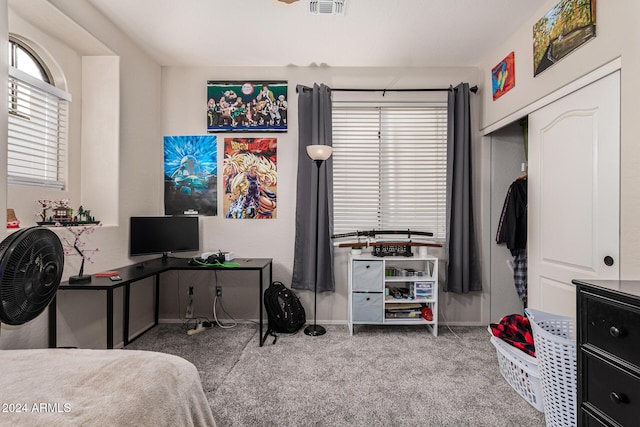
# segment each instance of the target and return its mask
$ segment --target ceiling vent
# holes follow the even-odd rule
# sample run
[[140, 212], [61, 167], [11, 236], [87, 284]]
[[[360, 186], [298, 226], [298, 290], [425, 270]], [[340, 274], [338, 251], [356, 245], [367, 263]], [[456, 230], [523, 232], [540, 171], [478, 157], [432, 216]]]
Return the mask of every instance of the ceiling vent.
[[345, 4], [346, 0], [310, 0], [309, 4], [310, 8], [310, 13], [316, 15], [344, 15]]

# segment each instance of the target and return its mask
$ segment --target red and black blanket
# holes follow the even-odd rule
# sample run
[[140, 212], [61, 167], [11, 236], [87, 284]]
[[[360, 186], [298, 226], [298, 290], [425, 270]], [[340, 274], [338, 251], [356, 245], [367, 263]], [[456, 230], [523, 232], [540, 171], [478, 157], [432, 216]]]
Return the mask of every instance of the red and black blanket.
[[531, 326], [527, 317], [517, 314], [510, 314], [502, 318], [499, 323], [492, 323], [490, 326], [493, 335], [523, 351], [533, 357], [535, 357], [535, 350], [533, 336]]

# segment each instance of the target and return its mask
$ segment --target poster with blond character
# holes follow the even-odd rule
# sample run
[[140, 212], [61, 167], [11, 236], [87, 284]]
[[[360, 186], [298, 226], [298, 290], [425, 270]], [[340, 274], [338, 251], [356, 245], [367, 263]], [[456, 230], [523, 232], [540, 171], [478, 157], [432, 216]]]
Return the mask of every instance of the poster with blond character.
[[267, 219], [276, 218], [277, 208], [277, 138], [224, 138], [224, 161], [223, 168], [224, 196], [223, 207], [226, 218], [235, 219]]

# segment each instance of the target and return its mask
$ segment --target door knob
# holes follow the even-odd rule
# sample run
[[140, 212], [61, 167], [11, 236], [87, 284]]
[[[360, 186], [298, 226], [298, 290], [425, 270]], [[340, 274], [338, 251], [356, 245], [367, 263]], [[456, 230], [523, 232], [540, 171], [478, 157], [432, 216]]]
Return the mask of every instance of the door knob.
[[606, 256], [605, 255], [604, 260], [605, 265], [610, 266], [612, 266], [614, 263], [614, 259], [610, 256]]

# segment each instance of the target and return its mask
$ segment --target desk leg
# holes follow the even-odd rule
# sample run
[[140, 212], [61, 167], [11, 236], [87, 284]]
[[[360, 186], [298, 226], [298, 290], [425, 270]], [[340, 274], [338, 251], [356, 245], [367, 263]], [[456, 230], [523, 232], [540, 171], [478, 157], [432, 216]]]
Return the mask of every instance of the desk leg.
[[265, 269], [260, 269], [259, 274], [259, 283], [260, 281], [259, 290], [260, 294], [259, 295], [259, 346], [262, 347], [265, 340], [262, 334], [263, 328], [263, 270]]
[[129, 326], [130, 314], [129, 310], [130, 304], [130, 285], [126, 284], [124, 289], [123, 302], [123, 347], [126, 347], [129, 343]]
[[[259, 312], [259, 322], [260, 328], [259, 341], [259, 345], [261, 348], [266, 340], [266, 333], [263, 337], [262, 330], [263, 332], [263, 307], [264, 303], [263, 299], [264, 291], [263, 283], [264, 277], [263, 275], [264, 269], [261, 268], [259, 278], [260, 283], [259, 290], [260, 288], [259, 303], [260, 307]], [[269, 271], [269, 278], [268, 287], [272, 282], [273, 278], [272, 277], [272, 263], [268, 263]]]
[[113, 289], [108, 289], [107, 292], [107, 349], [113, 349], [113, 335], [114, 331], [113, 310]]
[[159, 304], [160, 300], [159, 296], [160, 288], [160, 274], [156, 274], [155, 279], [155, 296], [154, 317], [154, 326], [157, 326], [159, 322]]
[[49, 348], [57, 348], [57, 310], [56, 297], [54, 296], [48, 308], [49, 324], [49, 342], [48, 344]]

